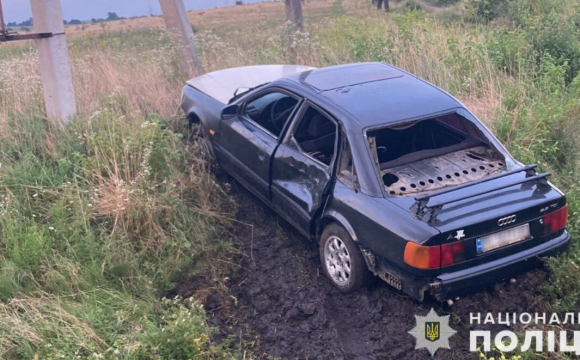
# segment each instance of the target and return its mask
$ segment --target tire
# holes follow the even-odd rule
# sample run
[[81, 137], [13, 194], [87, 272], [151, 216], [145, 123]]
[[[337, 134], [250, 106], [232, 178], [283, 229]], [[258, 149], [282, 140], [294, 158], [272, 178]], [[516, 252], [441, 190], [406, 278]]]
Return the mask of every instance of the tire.
[[188, 141], [193, 142], [200, 141], [200, 145], [203, 156], [208, 156], [212, 161], [216, 158], [213, 150], [213, 146], [210, 141], [205, 132], [204, 124], [200, 122], [198, 126], [195, 125], [196, 123], [189, 121], [189, 132]]
[[[202, 123], [200, 122], [198, 117], [194, 114], [190, 114], [187, 116], [188, 128], [188, 141], [190, 142], [194, 142], [195, 140], [203, 135]], [[197, 127], [196, 124], [200, 124]]]
[[351, 293], [356, 291], [369, 284], [373, 277], [367, 266], [362, 254], [358, 246], [345, 229], [336, 223], [332, 223], [325, 228], [320, 238], [319, 245], [319, 252], [323, 271], [325, 275], [337, 289], [344, 293]]

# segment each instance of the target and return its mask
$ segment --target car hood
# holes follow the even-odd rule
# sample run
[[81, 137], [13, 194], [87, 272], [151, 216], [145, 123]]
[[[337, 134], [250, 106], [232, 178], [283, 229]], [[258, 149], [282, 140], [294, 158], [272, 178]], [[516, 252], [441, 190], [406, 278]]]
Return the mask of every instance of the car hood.
[[255, 66], [250, 66], [225, 69], [208, 73], [194, 78], [186, 83], [222, 103], [227, 104], [237, 90], [241, 88], [248, 89], [276, 80], [314, 69], [313, 67], [298, 65], [259, 65]]

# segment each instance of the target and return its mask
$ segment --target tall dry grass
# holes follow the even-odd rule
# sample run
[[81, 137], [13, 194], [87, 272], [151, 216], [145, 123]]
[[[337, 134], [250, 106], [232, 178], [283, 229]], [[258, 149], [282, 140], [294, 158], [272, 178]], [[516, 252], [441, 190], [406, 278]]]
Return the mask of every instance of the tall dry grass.
[[[146, 114], [155, 113], [165, 119], [177, 116], [181, 88], [187, 76], [175, 76], [173, 68], [160, 57], [164, 55], [160, 52], [153, 53], [154, 57], [148, 59], [138, 56], [120, 55], [112, 51], [89, 51], [81, 56], [73, 58], [73, 74], [78, 106], [82, 115], [88, 115], [99, 109], [104, 94], [122, 94], [128, 101], [128, 109]], [[168, 58], [172, 58], [171, 54], [167, 54]]]
[[[514, 81], [492, 64], [485, 43], [486, 29], [459, 24], [448, 25], [422, 13], [396, 14], [389, 16], [372, 11], [359, 0], [341, 2], [321, 1], [309, 2], [305, 9], [308, 21], [305, 33], [294, 32], [289, 25], [283, 23], [283, 5], [275, 3], [261, 4], [191, 13], [201, 30], [196, 33], [205, 67], [209, 71], [245, 65], [279, 63], [297, 63], [319, 67], [361, 61], [384, 61], [416, 74], [453, 93], [469, 105], [489, 124], [500, 107], [504, 84]], [[74, 35], [71, 39], [71, 59], [79, 113], [88, 117], [98, 109], [103, 95], [113, 93], [123, 94], [132, 109], [147, 114], [155, 112], [165, 119], [178, 115], [180, 88], [189, 75], [177, 72], [174, 60], [175, 50], [170, 43], [170, 38], [159, 27], [157, 18], [134, 20], [139, 23], [138, 29], [108, 30]], [[29, 48], [18, 57], [4, 60], [0, 72], [0, 124], [4, 122], [10, 112], [37, 114], [42, 110], [40, 81], [34, 48]], [[213, 16], [227, 12], [240, 16]], [[347, 12], [357, 13], [356, 17], [343, 15]], [[107, 44], [107, 40], [115, 38], [115, 42]], [[244, 14], [253, 16], [250, 22]], [[128, 20], [123, 25], [130, 24], [133, 20]], [[152, 27], [147, 29], [147, 19]]]
[[[399, 13], [388, 16], [374, 12], [365, 13], [358, 10], [359, 1], [350, 1], [345, 4], [341, 11], [329, 7], [327, 15], [309, 22], [305, 32], [295, 32], [290, 25], [267, 21], [259, 22], [225, 32], [218, 28], [198, 32], [197, 38], [203, 53], [203, 60], [208, 71], [253, 64], [296, 63], [318, 67], [357, 62], [376, 61], [390, 63], [425, 79], [450, 92], [464, 102], [488, 125], [492, 125], [496, 117], [501, 116], [503, 91], [519, 80], [504, 73], [492, 62], [486, 40], [489, 30], [459, 23], [450, 25], [439, 22], [434, 16], [423, 13]], [[354, 8], [358, 16], [344, 15], [344, 10]]]
[[[157, 37], [148, 41], [156, 47], [141, 50], [133, 48], [126, 51], [119, 51], [106, 46], [107, 36], [102, 34], [98, 36], [99, 47], [85, 46], [82, 39], [72, 42], [70, 53], [76, 99], [80, 116], [90, 116], [101, 107], [104, 97], [114, 93], [126, 98], [128, 111], [135, 111], [146, 115], [154, 113], [165, 119], [179, 116], [179, 104], [181, 88], [189, 74], [180, 74], [177, 69], [175, 59], [175, 50], [165, 32], [161, 30], [147, 35]], [[34, 47], [23, 47], [17, 56], [1, 60], [0, 73], [0, 124], [6, 124], [6, 120], [12, 115], [17, 114], [36, 116], [43, 113], [42, 94], [42, 86], [38, 66], [38, 56]], [[130, 43], [130, 38], [123, 40]], [[109, 36], [115, 38], [115, 33]]]

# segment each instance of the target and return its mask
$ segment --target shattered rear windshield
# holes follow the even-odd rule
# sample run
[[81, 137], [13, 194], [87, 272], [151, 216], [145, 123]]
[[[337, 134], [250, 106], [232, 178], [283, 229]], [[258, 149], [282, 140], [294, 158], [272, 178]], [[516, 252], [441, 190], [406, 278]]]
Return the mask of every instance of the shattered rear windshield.
[[470, 121], [455, 112], [437, 117], [369, 131], [367, 135], [373, 156], [388, 194], [400, 196], [423, 193], [442, 188], [480, 179], [499, 172], [505, 167], [505, 160], [502, 154], [493, 147], [485, 135]]

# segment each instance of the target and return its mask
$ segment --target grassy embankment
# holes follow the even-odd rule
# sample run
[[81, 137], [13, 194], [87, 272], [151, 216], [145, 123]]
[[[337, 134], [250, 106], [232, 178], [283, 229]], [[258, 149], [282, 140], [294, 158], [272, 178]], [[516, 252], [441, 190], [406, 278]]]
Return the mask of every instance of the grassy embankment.
[[[166, 34], [156, 27], [76, 34], [69, 42], [80, 114], [67, 128], [45, 122], [42, 115], [41, 92], [35, 50], [26, 46], [10, 46], [0, 51], [0, 357], [10, 359], [94, 358], [147, 359], [200, 358], [239, 358], [240, 354], [210, 340], [213, 331], [198, 300], [160, 300], [177, 279], [188, 274], [202, 275], [211, 286], [222, 287], [232, 266], [228, 261], [234, 249], [226, 231], [227, 219], [221, 212], [227, 200], [197, 155], [196, 146], [183, 143], [178, 106], [180, 88], [186, 77], [176, 71], [174, 51]], [[386, 61], [423, 77], [456, 95], [490, 126], [515, 155], [525, 163], [539, 161], [544, 169], [554, 172], [553, 181], [569, 194], [571, 232], [578, 236], [578, 133], [580, 125], [580, 45], [578, 1], [532, 0], [509, 1], [477, 0], [432, 14], [407, 10], [421, 5], [396, 4], [392, 14], [375, 13], [365, 1], [307, 2], [307, 33], [295, 34], [282, 24], [283, 4], [264, 4], [232, 8], [228, 18], [204, 22], [202, 15], [195, 14], [197, 35], [207, 70], [252, 64], [295, 62], [318, 66], [361, 61]], [[578, 309], [580, 279], [574, 275], [580, 263], [580, 249], [575, 241], [571, 251], [551, 263], [553, 277], [544, 294], [557, 310]]]
[[176, 71], [174, 53], [166, 36], [157, 30], [134, 33], [111, 33], [73, 41], [70, 45], [80, 115], [66, 127], [44, 121], [36, 53], [28, 48], [6, 48], [2, 54], [0, 75], [0, 359], [112, 358], [133, 359], [239, 358], [223, 345], [212, 343], [203, 307], [194, 299], [161, 300], [177, 278], [198, 273], [208, 278], [207, 284], [218, 287], [229, 268], [228, 255], [232, 250], [223, 226], [222, 203], [227, 201], [200, 159], [196, 146], [184, 142], [180, 133], [175, 131], [180, 91], [184, 79]]

